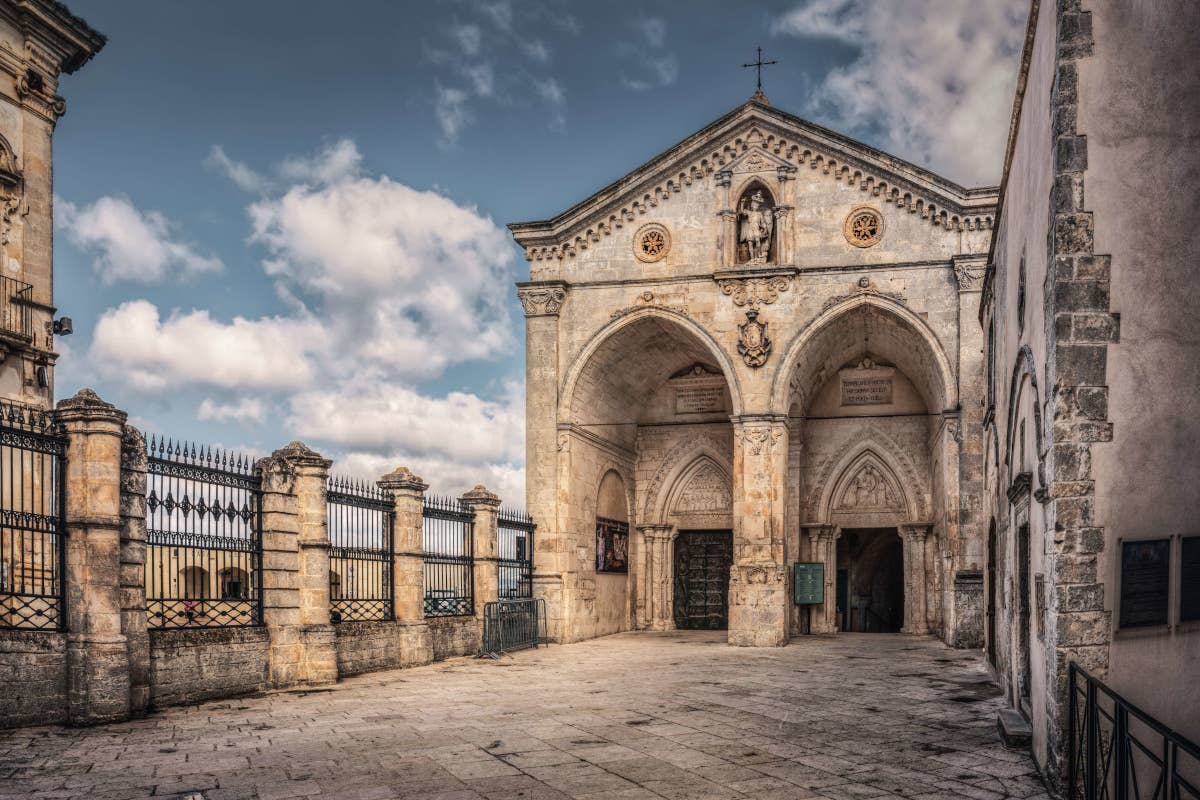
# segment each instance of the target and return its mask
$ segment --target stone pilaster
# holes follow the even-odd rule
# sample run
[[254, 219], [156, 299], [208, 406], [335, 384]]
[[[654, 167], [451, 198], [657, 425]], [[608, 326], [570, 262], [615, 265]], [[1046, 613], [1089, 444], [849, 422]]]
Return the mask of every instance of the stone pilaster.
[[836, 603], [836, 575], [837, 571], [836, 544], [840, 532], [834, 525], [827, 523], [808, 523], [801, 526], [809, 542], [810, 561], [823, 564], [823, 604], [810, 606], [810, 621], [809, 632], [815, 634], [837, 633]]
[[672, 583], [673, 564], [671, 557], [674, 534], [670, 525], [640, 525], [645, 559], [644, 571], [645, 611], [645, 628], [652, 630], [674, 630]]
[[925, 554], [927, 538], [932, 528], [932, 523], [912, 523], [900, 526], [900, 534], [903, 541], [904, 593], [904, 625], [901, 632], [916, 635], [929, 634], [927, 615], [926, 559]]
[[731, 418], [734, 426], [734, 555], [729, 588], [729, 644], [741, 646], [781, 646], [787, 644], [787, 588], [784, 558], [784, 504], [788, 438], [786, 419], [783, 415], [746, 415]]
[[570, 605], [564, 586], [564, 573], [567, 569], [568, 545], [565, 536], [560, 536], [558, 513], [558, 461], [568, 456], [559, 452], [557, 427], [558, 417], [558, 344], [559, 312], [567, 297], [567, 285], [561, 282], [522, 283], [517, 291], [526, 316], [526, 509], [539, 525], [534, 545], [535, 549], [533, 585], [534, 595], [545, 601], [548, 633], [551, 640], [560, 641], [565, 632], [564, 619]]
[[85, 389], [57, 405], [57, 418], [69, 436], [66, 466], [66, 562], [64, 566], [67, 618], [67, 674], [68, 720], [74, 724], [90, 724], [123, 719], [130, 714], [130, 670], [128, 642], [122, 628], [121, 572], [122, 568], [121, 467], [122, 445], [126, 414], [100, 399], [91, 389]]
[[137, 428], [125, 424], [123, 431], [120, 484], [121, 543], [120, 594], [122, 631], [126, 635], [130, 675], [130, 712], [135, 715], [144, 713], [148, 709], [150, 692], [150, 650], [145, 593], [147, 459], [145, 438]]
[[474, 556], [473, 583], [476, 616], [479, 623], [481, 637], [483, 630], [484, 603], [498, 600], [498, 512], [501, 502], [500, 498], [480, 484], [462, 496], [459, 501], [471, 510], [474, 517], [473, 534], [473, 552]]
[[[267, 683], [274, 688], [336, 680], [336, 635], [328, 617], [328, 535], [325, 527], [324, 484], [330, 462], [297, 441], [257, 462], [262, 475], [263, 612], [270, 639]], [[326, 585], [323, 590], [314, 586], [322, 577]], [[324, 597], [324, 610], [314, 607]]]
[[423, 502], [428, 485], [404, 466], [378, 479], [377, 486], [392, 493], [394, 502], [393, 573], [393, 605], [396, 624], [402, 626], [400, 663], [403, 667], [428, 663], [433, 660], [432, 646], [424, 609]]

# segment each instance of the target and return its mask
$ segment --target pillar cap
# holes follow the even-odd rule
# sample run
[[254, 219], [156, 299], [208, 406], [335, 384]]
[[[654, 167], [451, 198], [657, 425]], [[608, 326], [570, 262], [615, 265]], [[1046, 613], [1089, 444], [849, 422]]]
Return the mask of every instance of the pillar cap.
[[501, 503], [499, 496], [487, 489], [483, 485], [479, 484], [470, 491], [462, 495], [461, 501], [469, 505], [478, 505], [494, 507], [499, 507]]
[[332, 465], [332, 461], [324, 457], [298, 440], [294, 440], [286, 446], [276, 450], [271, 454], [271, 458], [282, 458], [295, 465], [323, 467], [327, 469]]
[[96, 392], [89, 388], [83, 388], [72, 397], [58, 402], [55, 408], [59, 421], [69, 421], [79, 419], [106, 419], [118, 424], [123, 424], [127, 418], [127, 414], [119, 410], [113, 405], [102, 400]]
[[399, 466], [392, 472], [381, 477], [377, 483], [382, 488], [396, 490], [411, 490], [419, 492], [424, 492], [429, 488], [428, 484], [415, 474], [406, 466]]

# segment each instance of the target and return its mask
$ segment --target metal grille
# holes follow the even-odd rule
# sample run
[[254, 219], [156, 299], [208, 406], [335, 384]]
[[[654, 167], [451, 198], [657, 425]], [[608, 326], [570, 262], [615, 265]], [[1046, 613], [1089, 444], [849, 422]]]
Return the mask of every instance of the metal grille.
[[346, 478], [330, 477], [327, 487], [328, 528], [330, 543], [330, 586], [331, 618], [332, 622], [393, 620], [393, 571], [394, 501], [392, 492]]
[[64, 493], [67, 438], [50, 413], [0, 401], [0, 627], [53, 630], [65, 627], [62, 569], [65, 559]]
[[262, 622], [261, 561], [261, 479], [250, 457], [213, 448], [152, 438], [148, 445], [146, 590], [148, 625], [158, 628], [254, 626]]
[[428, 496], [424, 500], [423, 517], [424, 571], [425, 583], [424, 611], [426, 616], [474, 615], [473, 566], [473, 514], [456, 499]]
[[32, 285], [6, 276], [0, 276], [0, 329], [27, 339], [32, 339], [32, 309], [30, 305], [32, 298]]
[[533, 552], [533, 542], [536, 525], [525, 511], [501, 508], [498, 518], [497, 564], [499, 599], [532, 598]]
[[1200, 747], [1154, 719], [1072, 662], [1069, 667], [1068, 800], [1119, 800], [1149, 798], [1156, 800], [1197, 800], [1200, 796]]

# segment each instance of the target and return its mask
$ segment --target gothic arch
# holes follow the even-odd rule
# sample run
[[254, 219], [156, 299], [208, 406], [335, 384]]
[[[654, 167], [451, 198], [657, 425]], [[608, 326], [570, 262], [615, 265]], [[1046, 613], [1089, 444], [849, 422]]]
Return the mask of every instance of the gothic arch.
[[818, 381], [822, 371], [818, 365], [806, 363], [804, 359], [814, 352], [821, 337], [854, 312], [864, 310], [883, 315], [882, 319], [902, 333], [912, 346], [908, 352], [900, 351], [894, 356], [883, 351], [917, 387], [931, 412], [955, 409], [958, 405], [958, 388], [954, 369], [940, 341], [927, 322], [898, 300], [868, 289], [863, 289], [825, 309], [799, 331], [788, 344], [774, 378], [771, 393], [771, 408], [774, 413], [788, 414], [794, 396], [810, 397], [819, 388]]
[[671, 507], [668, 501], [685, 473], [700, 461], [712, 462], [726, 477], [732, 476], [731, 445], [724, 445], [706, 434], [680, 442], [667, 453], [647, 487], [645, 501], [643, 523], [664, 523]]
[[821, 520], [829, 521], [833, 513], [848, 509], [849, 495], [859, 493], [856, 483], [863, 474], [877, 477], [879, 481], [873, 492], [876, 496], [867, 500], [869, 504], [863, 511], [874, 513], [899, 513], [905, 521], [912, 520], [915, 506], [904, 490], [903, 486], [889, 462], [873, 448], [867, 445], [842, 468], [831, 485], [823, 490], [820, 510]]
[[670, 513], [677, 510], [682, 499], [698, 478], [716, 477], [724, 488], [726, 501], [721, 509], [706, 510], [706, 513], [717, 513], [728, 514], [732, 512], [732, 482], [730, 472], [710, 455], [702, 454], [696, 457], [681, 470], [670, 485], [670, 490], [664, 494], [661, 519], [665, 519]]
[[702, 347], [721, 370], [731, 395], [732, 415], [741, 414], [742, 404], [741, 389], [736, 369], [729, 356], [706, 329], [687, 316], [685, 311], [659, 306], [645, 306], [617, 316], [592, 335], [568, 368], [560, 393], [559, 404], [559, 418], [566, 423], [573, 414], [572, 409], [580, 377], [600, 348], [618, 334], [647, 320], [662, 320], [675, 327]]
[[867, 424], [847, 440], [839, 454], [824, 465], [812, 490], [809, 505], [810, 513], [818, 515], [819, 521], [829, 521], [836, 488], [854, 475], [847, 475], [854, 467], [862, 465], [864, 456], [871, 456], [884, 466], [899, 488], [909, 520], [923, 519], [928, 515], [927, 496], [927, 482], [901, 447], [878, 426]]
[[1038, 486], [1043, 493], [1046, 489], [1044, 457], [1045, 453], [1044, 436], [1041, 411], [1041, 402], [1033, 354], [1029, 345], [1022, 345], [1019, 351], [1013, 368], [1009, 394], [1005, 450], [1005, 463], [1011, 473], [1012, 466], [1012, 451], [1016, 423], [1019, 415], [1017, 406], [1021, 386], [1026, 376], [1028, 377], [1033, 414]]

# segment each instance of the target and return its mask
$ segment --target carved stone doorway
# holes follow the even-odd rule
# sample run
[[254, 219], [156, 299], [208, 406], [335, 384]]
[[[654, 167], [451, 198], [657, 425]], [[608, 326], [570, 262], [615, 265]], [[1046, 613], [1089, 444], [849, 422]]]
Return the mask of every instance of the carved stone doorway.
[[844, 595], [839, 591], [838, 626], [841, 631], [872, 632], [899, 632], [904, 623], [905, 585], [902, 541], [896, 528], [844, 528], [838, 542], [837, 564], [840, 572], [846, 571], [846, 590]]
[[676, 539], [674, 557], [674, 621], [677, 629], [723, 630], [728, 628], [728, 598], [730, 567], [732, 560], [732, 531], [682, 531]]

